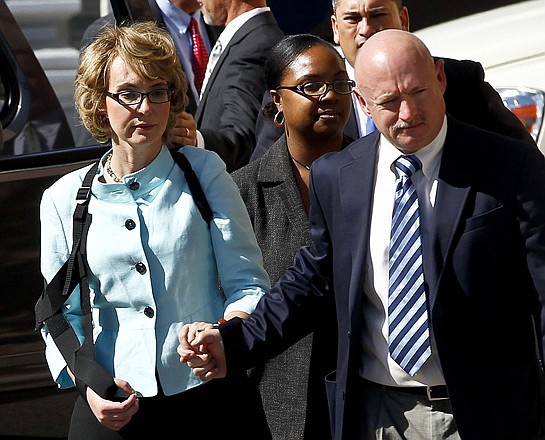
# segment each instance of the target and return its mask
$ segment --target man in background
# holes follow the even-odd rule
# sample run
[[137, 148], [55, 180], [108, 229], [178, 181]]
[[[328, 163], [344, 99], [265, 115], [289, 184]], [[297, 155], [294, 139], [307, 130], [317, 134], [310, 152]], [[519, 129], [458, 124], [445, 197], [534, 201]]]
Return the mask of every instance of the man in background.
[[[522, 140], [531, 145], [536, 144], [523, 125], [513, 113], [506, 108], [497, 92], [485, 81], [483, 68], [478, 62], [445, 59], [445, 71], [447, 78], [447, 87], [445, 93], [445, 99], [448, 113], [463, 121], [491, 131]], [[334, 41], [339, 45], [346, 60], [346, 68], [351, 79], [355, 79], [354, 66], [357, 52], [372, 35], [386, 29], [410, 30], [410, 20], [408, 8], [402, 4], [402, 0], [332, 0], [333, 14], [331, 18]], [[353, 110], [345, 129], [345, 134], [354, 139], [367, 135], [374, 130], [374, 126], [358, 103], [354, 94], [353, 99]], [[251, 159], [254, 160], [263, 155], [281, 133], [274, 125], [260, 115], [256, 127], [257, 138], [256, 147]]]
[[[202, 10], [205, 20], [209, 24], [226, 26], [209, 56], [209, 62], [199, 105], [194, 118], [198, 131], [196, 140], [190, 137], [184, 140], [186, 144], [196, 145], [217, 152], [227, 165], [228, 171], [233, 171], [248, 163], [255, 146], [255, 130], [256, 120], [266, 88], [263, 67], [269, 51], [284, 35], [264, 0], [202, 0]], [[192, 134], [193, 127], [189, 122], [185, 127]]]
[[[167, 29], [174, 41], [183, 69], [186, 74], [189, 86], [188, 95], [189, 101], [185, 111], [193, 115], [200, 100], [201, 87], [210, 51], [222, 30], [224, 26], [210, 26], [204, 23], [198, 0], [149, 0], [149, 6], [151, 14], [158, 25]], [[81, 45], [82, 49], [92, 42], [103, 27], [115, 25], [115, 19], [113, 13], [98, 19], [89, 26], [83, 35]]]

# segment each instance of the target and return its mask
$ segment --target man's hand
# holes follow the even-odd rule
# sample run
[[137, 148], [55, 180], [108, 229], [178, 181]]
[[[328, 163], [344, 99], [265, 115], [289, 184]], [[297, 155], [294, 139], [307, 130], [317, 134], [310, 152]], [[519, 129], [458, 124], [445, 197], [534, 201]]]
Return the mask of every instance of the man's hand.
[[88, 403], [93, 413], [101, 424], [114, 431], [118, 431], [130, 422], [131, 418], [139, 410], [139, 402], [135, 390], [125, 381], [114, 377], [114, 381], [118, 388], [130, 395], [123, 402], [117, 402], [106, 400], [101, 397], [89, 387], [87, 388], [86, 395]]
[[178, 117], [176, 121], [175, 127], [172, 129], [170, 134], [171, 138], [171, 142], [180, 146], [185, 146], [187, 145], [196, 146], [197, 142], [197, 126], [192, 115], [186, 112], [182, 112]]
[[201, 322], [194, 323], [185, 325], [180, 329], [179, 338], [180, 343], [177, 350], [180, 356], [180, 361], [187, 364], [201, 380], [206, 381], [213, 379], [225, 377], [227, 372], [226, 360], [224, 350], [222, 338], [219, 330], [214, 328], [212, 324]]

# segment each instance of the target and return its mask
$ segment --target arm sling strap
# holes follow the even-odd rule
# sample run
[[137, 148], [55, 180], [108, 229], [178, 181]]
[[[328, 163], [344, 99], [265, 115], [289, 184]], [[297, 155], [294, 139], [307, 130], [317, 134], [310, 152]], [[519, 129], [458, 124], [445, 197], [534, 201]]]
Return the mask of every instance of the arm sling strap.
[[[44, 289], [35, 306], [36, 328], [40, 329], [46, 324], [50, 334], [76, 379], [76, 387], [83, 398], [86, 399], [86, 386], [90, 387], [103, 398], [111, 400], [117, 389], [112, 376], [95, 360], [90, 292], [87, 272], [86, 249], [87, 232], [91, 223], [92, 215], [88, 213], [92, 182], [98, 168], [98, 161], [88, 171], [76, 196], [76, 208], [73, 215], [73, 244], [70, 256], [51, 281]], [[197, 177], [188, 159], [180, 152], [172, 151], [171, 153], [175, 161], [182, 170], [196, 205], [209, 228], [213, 214]], [[78, 337], [62, 311], [62, 306], [79, 283], [84, 343], [80, 344]]]

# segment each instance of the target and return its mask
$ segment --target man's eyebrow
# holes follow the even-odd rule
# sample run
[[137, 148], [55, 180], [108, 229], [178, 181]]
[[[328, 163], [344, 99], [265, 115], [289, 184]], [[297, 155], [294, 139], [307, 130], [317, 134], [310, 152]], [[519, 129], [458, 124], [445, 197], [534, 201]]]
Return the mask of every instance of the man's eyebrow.
[[397, 98], [398, 95], [396, 94], [391, 93], [387, 93], [378, 96], [374, 98], [370, 98], [372, 99], [370, 100], [376, 104], [379, 104], [387, 102], [393, 99]]

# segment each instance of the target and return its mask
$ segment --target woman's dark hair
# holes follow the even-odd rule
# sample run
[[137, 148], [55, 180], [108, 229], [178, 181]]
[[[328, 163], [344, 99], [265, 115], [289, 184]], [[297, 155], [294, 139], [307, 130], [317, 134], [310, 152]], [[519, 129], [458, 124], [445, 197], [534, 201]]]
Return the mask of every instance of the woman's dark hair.
[[[342, 60], [342, 56], [337, 51], [334, 46], [322, 39], [312, 34], [299, 34], [288, 36], [284, 38], [273, 47], [270, 51], [264, 67], [266, 84], [268, 90], [273, 90], [280, 85], [288, 69], [295, 61], [300, 56], [312, 47], [320, 45], [329, 48], [336, 53]], [[276, 108], [273, 102], [269, 102], [263, 110], [265, 115], [272, 118], [276, 112]]]

